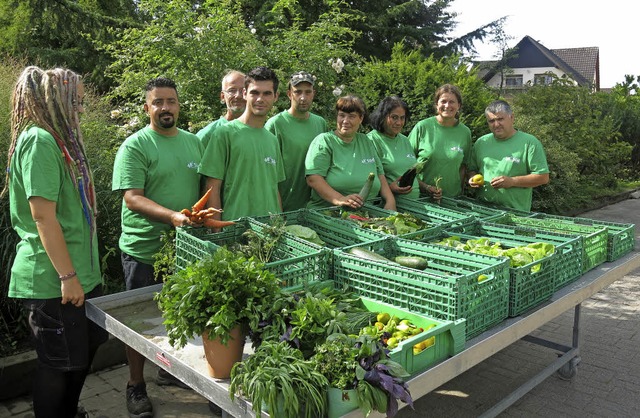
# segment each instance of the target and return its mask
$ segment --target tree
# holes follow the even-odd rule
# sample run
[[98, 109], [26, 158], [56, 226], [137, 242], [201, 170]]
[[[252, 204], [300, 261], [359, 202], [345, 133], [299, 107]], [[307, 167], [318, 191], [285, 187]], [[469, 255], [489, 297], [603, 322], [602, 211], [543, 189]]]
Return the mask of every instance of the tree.
[[[298, 25], [275, 28], [262, 38], [245, 24], [237, 4], [233, 0], [194, 2], [187, 0], [176, 0], [169, 2], [158, 0], [140, 0], [139, 12], [151, 17], [143, 28], [127, 28], [118, 32], [118, 41], [103, 46], [112, 56], [114, 60], [107, 73], [119, 82], [108, 97], [120, 106], [115, 115], [127, 121], [125, 134], [140, 128], [146, 118], [142, 113], [141, 92], [145, 82], [152, 77], [163, 75], [173, 78], [178, 84], [181, 103], [180, 126], [189, 130], [196, 131], [224, 112], [219, 98], [220, 80], [227, 69], [235, 69], [246, 72], [259, 65], [265, 65], [275, 69], [282, 82], [281, 92], [286, 88], [286, 81], [291, 73], [303, 69], [317, 75], [318, 98], [315, 108], [324, 109], [331, 107], [334, 99], [330, 93], [345, 75], [356, 76], [361, 58], [351, 50], [355, 34], [345, 25], [340, 25], [350, 17], [342, 11], [336, 2], [311, 25], [304, 30]], [[278, 21], [280, 15], [293, 16], [293, 9], [272, 12], [273, 21]], [[346, 65], [339, 74], [330, 64], [339, 58]], [[288, 106], [285, 94], [274, 111]]]
[[575, 86], [564, 80], [554, 80], [551, 85], [540, 85], [529, 87], [525, 93], [514, 96], [513, 101], [516, 118], [516, 128], [535, 135], [544, 145], [551, 173], [551, 180], [549, 185], [534, 189], [534, 210], [557, 213], [585, 206], [596, 196], [602, 196], [616, 189], [618, 180], [624, 172], [625, 162], [630, 160], [631, 146], [622, 140], [614, 117], [608, 110], [611, 100], [604, 94], [593, 94], [588, 88]]
[[396, 44], [388, 61], [374, 59], [364, 64], [361, 76], [351, 81], [350, 88], [362, 96], [370, 110], [374, 109], [386, 95], [399, 95], [407, 102], [412, 114], [404, 130], [407, 134], [419, 120], [435, 115], [433, 96], [437, 88], [446, 83], [456, 84], [463, 94], [462, 121], [469, 126], [476, 138], [488, 131], [483, 114], [484, 108], [492, 98], [491, 93], [473, 71], [469, 72], [467, 62], [456, 56], [442, 58], [426, 57], [418, 50], [408, 50], [400, 44]]
[[24, 56], [29, 62], [36, 62], [45, 67], [64, 66], [85, 75], [90, 82], [104, 91], [110, 86], [110, 82], [104, 76], [104, 71], [109, 63], [108, 55], [94, 46], [94, 41], [99, 40], [106, 44], [112, 40], [110, 29], [134, 26], [140, 23], [133, 0], [113, 0], [109, 1], [93, 0], [57, 0], [53, 1], [41, 0], [0, 0], [0, 53], [16, 56]]
[[469, 51], [474, 52], [473, 41], [483, 41], [496, 28], [502, 24], [501, 20], [489, 23], [457, 39], [452, 39], [447, 35], [456, 25], [455, 19], [457, 15], [446, 10], [453, 0], [322, 0], [235, 0], [240, 7], [245, 21], [248, 26], [256, 29], [258, 36], [265, 37], [276, 28], [283, 28], [297, 25], [302, 30], [308, 28], [330, 9], [337, 6], [346, 14], [351, 15], [350, 19], [339, 23], [359, 34], [353, 47], [356, 53], [366, 58], [388, 59], [395, 44], [400, 43], [409, 48], [418, 48], [427, 56], [433, 54], [438, 57]]

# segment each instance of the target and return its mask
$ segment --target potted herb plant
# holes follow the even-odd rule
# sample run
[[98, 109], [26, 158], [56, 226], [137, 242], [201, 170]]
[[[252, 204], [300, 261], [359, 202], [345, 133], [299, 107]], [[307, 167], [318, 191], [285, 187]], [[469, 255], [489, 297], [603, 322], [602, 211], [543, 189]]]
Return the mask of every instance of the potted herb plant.
[[296, 418], [300, 417], [311, 418], [319, 416], [325, 416], [326, 406], [326, 390], [328, 382], [324, 375], [317, 371], [310, 360], [305, 360], [301, 351], [284, 342], [264, 341], [253, 354], [243, 361], [235, 364], [232, 369], [229, 390], [231, 398], [240, 395], [245, 397], [252, 403], [252, 407], [258, 417], [264, 408], [272, 416], [284, 418]]
[[[233, 252], [221, 246], [213, 255], [169, 276], [165, 281], [161, 290], [155, 297], [163, 316], [170, 344], [179, 348], [184, 347], [189, 339], [202, 334], [211, 376], [218, 378], [228, 378], [233, 364], [241, 359], [246, 335], [250, 329], [256, 329], [264, 314], [280, 292], [279, 281], [272, 272], [265, 269], [263, 263]], [[221, 364], [211, 364], [212, 360], [220, 360], [224, 358], [222, 354], [209, 355], [208, 344], [211, 340], [220, 348], [232, 349], [231, 359]]]
[[366, 417], [374, 410], [383, 413], [388, 417], [394, 417], [398, 411], [398, 399], [413, 407], [413, 402], [407, 386], [402, 377], [410, 376], [400, 364], [389, 359], [387, 349], [378, 338], [368, 335], [362, 335], [356, 338], [342, 334], [337, 333], [329, 336], [325, 342], [317, 347], [316, 353], [311, 359], [317, 371], [321, 373], [328, 379], [330, 391], [335, 390], [338, 394], [337, 398], [329, 395], [329, 418], [340, 416], [349, 411], [349, 406], [345, 411], [340, 401], [355, 397], [355, 402], [351, 403], [351, 409], [359, 408]]

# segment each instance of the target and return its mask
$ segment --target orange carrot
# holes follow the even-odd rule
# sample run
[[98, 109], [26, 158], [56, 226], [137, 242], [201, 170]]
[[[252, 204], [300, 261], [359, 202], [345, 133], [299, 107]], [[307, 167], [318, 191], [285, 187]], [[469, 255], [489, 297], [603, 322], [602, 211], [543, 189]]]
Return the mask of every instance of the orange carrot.
[[193, 205], [192, 209], [192, 213], [194, 213], [200, 211], [204, 209], [210, 196], [212, 192], [212, 188], [209, 188], [205, 194]]
[[223, 221], [209, 218], [204, 220], [204, 226], [210, 228], [222, 228], [228, 226], [234, 225], [235, 223], [236, 222], [228, 221]]
[[188, 209], [183, 209], [179, 212], [189, 217], [191, 217], [192, 216], [192, 212]]

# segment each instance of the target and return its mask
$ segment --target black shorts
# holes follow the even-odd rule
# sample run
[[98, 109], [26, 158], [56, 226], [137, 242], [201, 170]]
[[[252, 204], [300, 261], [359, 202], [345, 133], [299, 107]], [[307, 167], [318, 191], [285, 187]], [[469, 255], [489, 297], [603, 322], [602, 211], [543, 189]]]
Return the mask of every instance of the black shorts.
[[[23, 304], [28, 314], [28, 319], [32, 337], [40, 364], [54, 369], [66, 371], [84, 369], [90, 366], [89, 362], [99, 345], [107, 341], [109, 333], [86, 317], [85, 306], [77, 307], [71, 303], [61, 304], [61, 297], [51, 299], [24, 299]], [[85, 299], [101, 296], [103, 292], [101, 284], [85, 295]]]
[[122, 251], [121, 258], [126, 288], [128, 290], [136, 289], [156, 284], [161, 283], [161, 280], [156, 280], [154, 276], [154, 266], [140, 262], [133, 257], [123, 252]]

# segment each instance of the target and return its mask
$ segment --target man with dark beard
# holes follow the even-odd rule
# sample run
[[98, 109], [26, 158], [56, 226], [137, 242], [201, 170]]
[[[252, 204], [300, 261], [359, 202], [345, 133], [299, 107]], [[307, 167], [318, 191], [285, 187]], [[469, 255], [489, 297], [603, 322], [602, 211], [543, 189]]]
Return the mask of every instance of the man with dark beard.
[[[160, 236], [172, 228], [190, 224], [189, 218], [179, 211], [184, 208], [190, 208], [200, 197], [200, 177], [198, 170], [203, 151], [201, 143], [197, 136], [176, 127], [180, 106], [175, 83], [168, 78], [160, 77], [147, 82], [144, 109], [150, 119], [150, 124], [127, 138], [120, 147], [115, 158], [111, 190], [124, 192], [121, 216], [122, 232], [119, 243], [127, 291], [161, 282], [161, 277], [156, 278], [153, 266], [155, 253], [159, 251], [162, 244]], [[128, 346], [126, 349], [130, 374], [126, 391], [127, 407], [131, 418], [153, 417], [153, 407], [147, 395], [143, 373], [145, 357]], [[178, 380], [163, 370], [158, 375], [158, 385]]]

